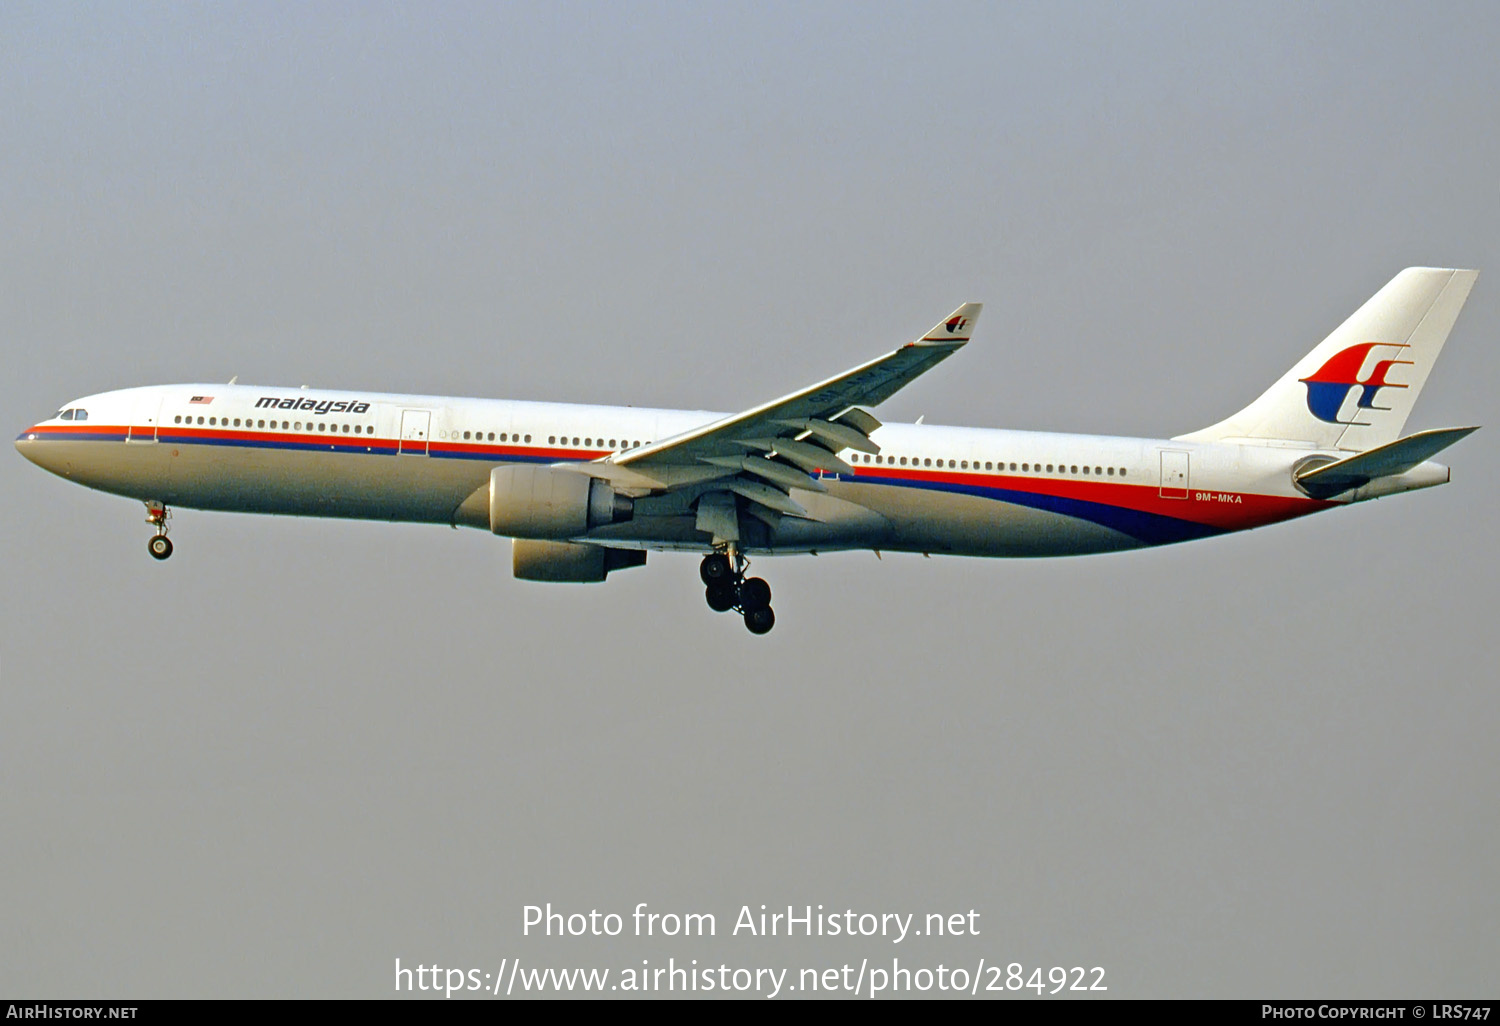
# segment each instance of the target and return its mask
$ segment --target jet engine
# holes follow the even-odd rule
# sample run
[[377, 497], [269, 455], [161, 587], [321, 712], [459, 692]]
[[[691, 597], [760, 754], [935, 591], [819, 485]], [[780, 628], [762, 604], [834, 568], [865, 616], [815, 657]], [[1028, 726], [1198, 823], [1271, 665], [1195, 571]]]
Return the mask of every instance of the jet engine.
[[615, 491], [608, 483], [577, 472], [553, 467], [523, 464], [498, 467], [491, 472], [488, 508], [490, 530], [495, 534], [528, 539], [565, 539], [582, 535], [590, 529], [629, 520], [633, 515], [633, 499]]
[[517, 580], [581, 583], [601, 583], [611, 571], [642, 565], [646, 562], [646, 551], [618, 549], [584, 543], [515, 539], [513, 543], [513, 574]]

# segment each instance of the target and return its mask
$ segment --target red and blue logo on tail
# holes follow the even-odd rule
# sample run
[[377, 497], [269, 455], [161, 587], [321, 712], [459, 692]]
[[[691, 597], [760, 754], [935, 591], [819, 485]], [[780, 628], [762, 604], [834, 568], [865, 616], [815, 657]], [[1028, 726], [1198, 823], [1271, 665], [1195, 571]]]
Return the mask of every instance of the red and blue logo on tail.
[[1408, 388], [1407, 384], [1388, 382], [1387, 376], [1392, 366], [1413, 363], [1413, 361], [1393, 358], [1378, 360], [1366, 378], [1360, 378], [1359, 373], [1371, 351], [1381, 347], [1397, 350], [1409, 348], [1408, 344], [1368, 342], [1346, 348], [1330, 358], [1314, 374], [1299, 380], [1308, 387], [1307, 405], [1310, 412], [1319, 419], [1329, 423], [1353, 425], [1363, 423], [1355, 420], [1340, 420], [1339, 414], [1352, 388], [1359, 387], [1361, 392], [1355, 409], [1383, 410], [1388, 408], [1373, 405], [1382, 388]]

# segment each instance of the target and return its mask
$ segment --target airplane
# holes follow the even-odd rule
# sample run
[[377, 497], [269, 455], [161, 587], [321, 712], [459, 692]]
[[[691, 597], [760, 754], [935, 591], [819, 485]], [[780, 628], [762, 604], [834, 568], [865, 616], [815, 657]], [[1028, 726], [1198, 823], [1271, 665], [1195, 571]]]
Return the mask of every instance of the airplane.
[[648, 550], [698, 552], [706, 602], [716, 612], [736, 611], [754, 635], [775, 626], [769, 584], [747, 574], [751, 556], [859, 549], [989, 557], [1039, 557], [1120, 551], [1217, 536], [1449, 481], [1450, 470], [1430, 459], [1477, 427], [1400, 433], [1479, 272], [1408, 267], [1254, 401], [1223, 421], [1167, 440], [880, 422], [870, 410], [969, 343], [982, 306], [967, 302], [916, 340], [831, 378], [736, 414], [227, 384], [137, 387], [85, 396], [22, 431], [14, 444], [26, 459], [67, 480], [146, 503], [152, 557], [167, 559], [170, 508], [438, 523], [478, 528], [513, 539], [513, 576], [526, 581], [603, 582], [610, 573], [645, 564]]

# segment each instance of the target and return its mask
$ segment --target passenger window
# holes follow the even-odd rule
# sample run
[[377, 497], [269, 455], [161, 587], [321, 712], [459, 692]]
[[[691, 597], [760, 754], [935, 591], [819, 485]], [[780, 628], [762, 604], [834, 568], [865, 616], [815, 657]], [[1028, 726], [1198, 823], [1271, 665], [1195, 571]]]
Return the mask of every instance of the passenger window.
[[182, 419], [181, 415], [174, 416], [174, 423], [180, 424]]
[[608, 440], [608, 445], [610, 449], [616, 448], [616, 440], [612, 438]]
[[[1010, 465], [1010, 470], [1014, 472], [1017, 468], [1016, 463], [1012, 462]], [[1003, 470], [1003, 465], [1002, 468]]]
[[583, 444], [587, 447], [592, 447], [593, 441], [591, 437], [585, 439]]
[[1107, 476], [1114, 476], [1115, 472], [1115, 468], [1111, 467], [1107, 469]]
[[263, 428], [266, 426], [266, 422], [263, 420], [258, 421], [258, 428]]
[[302, 422], [295, 422], [295, 430], [300, 431], [302, 430]]
[[489, 432], [487, 440], [493, 442], [496, 437], [494, 432]]
[[528, 443], [531, 442], [532, 437], [529, 433], [524, 436], [524, 441]]
[[1082, 473], [1087, 476], [1090, 472], [1090, 468], [1086, 465], [1082, 469]]
[[1119, 473], [1122, 477], [1126, 476], [1126, 468], [1120, 468]]
[[201, 426], [205, 423], [205, 418], [202, 416], [197, 416], [197, 424]]
[[549, 436], [549, 444], [556, 444], [556, 436]]
[[902, 456], [899, 461], [901, 466], [907, 466], [907, 457]]
[[579, 438], [575, 436], [572, 441], [572, 446], [579, 446], [580, 442]]

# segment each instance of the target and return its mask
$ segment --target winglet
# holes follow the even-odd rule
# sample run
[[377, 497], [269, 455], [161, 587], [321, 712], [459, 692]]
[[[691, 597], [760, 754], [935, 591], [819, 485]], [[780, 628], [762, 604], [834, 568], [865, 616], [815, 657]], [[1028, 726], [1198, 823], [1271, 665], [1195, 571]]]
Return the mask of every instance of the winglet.
[[919, 341], [924, 342], [968, 342], [983, 306], [981, 303], [965, 303], [927, 332]]

